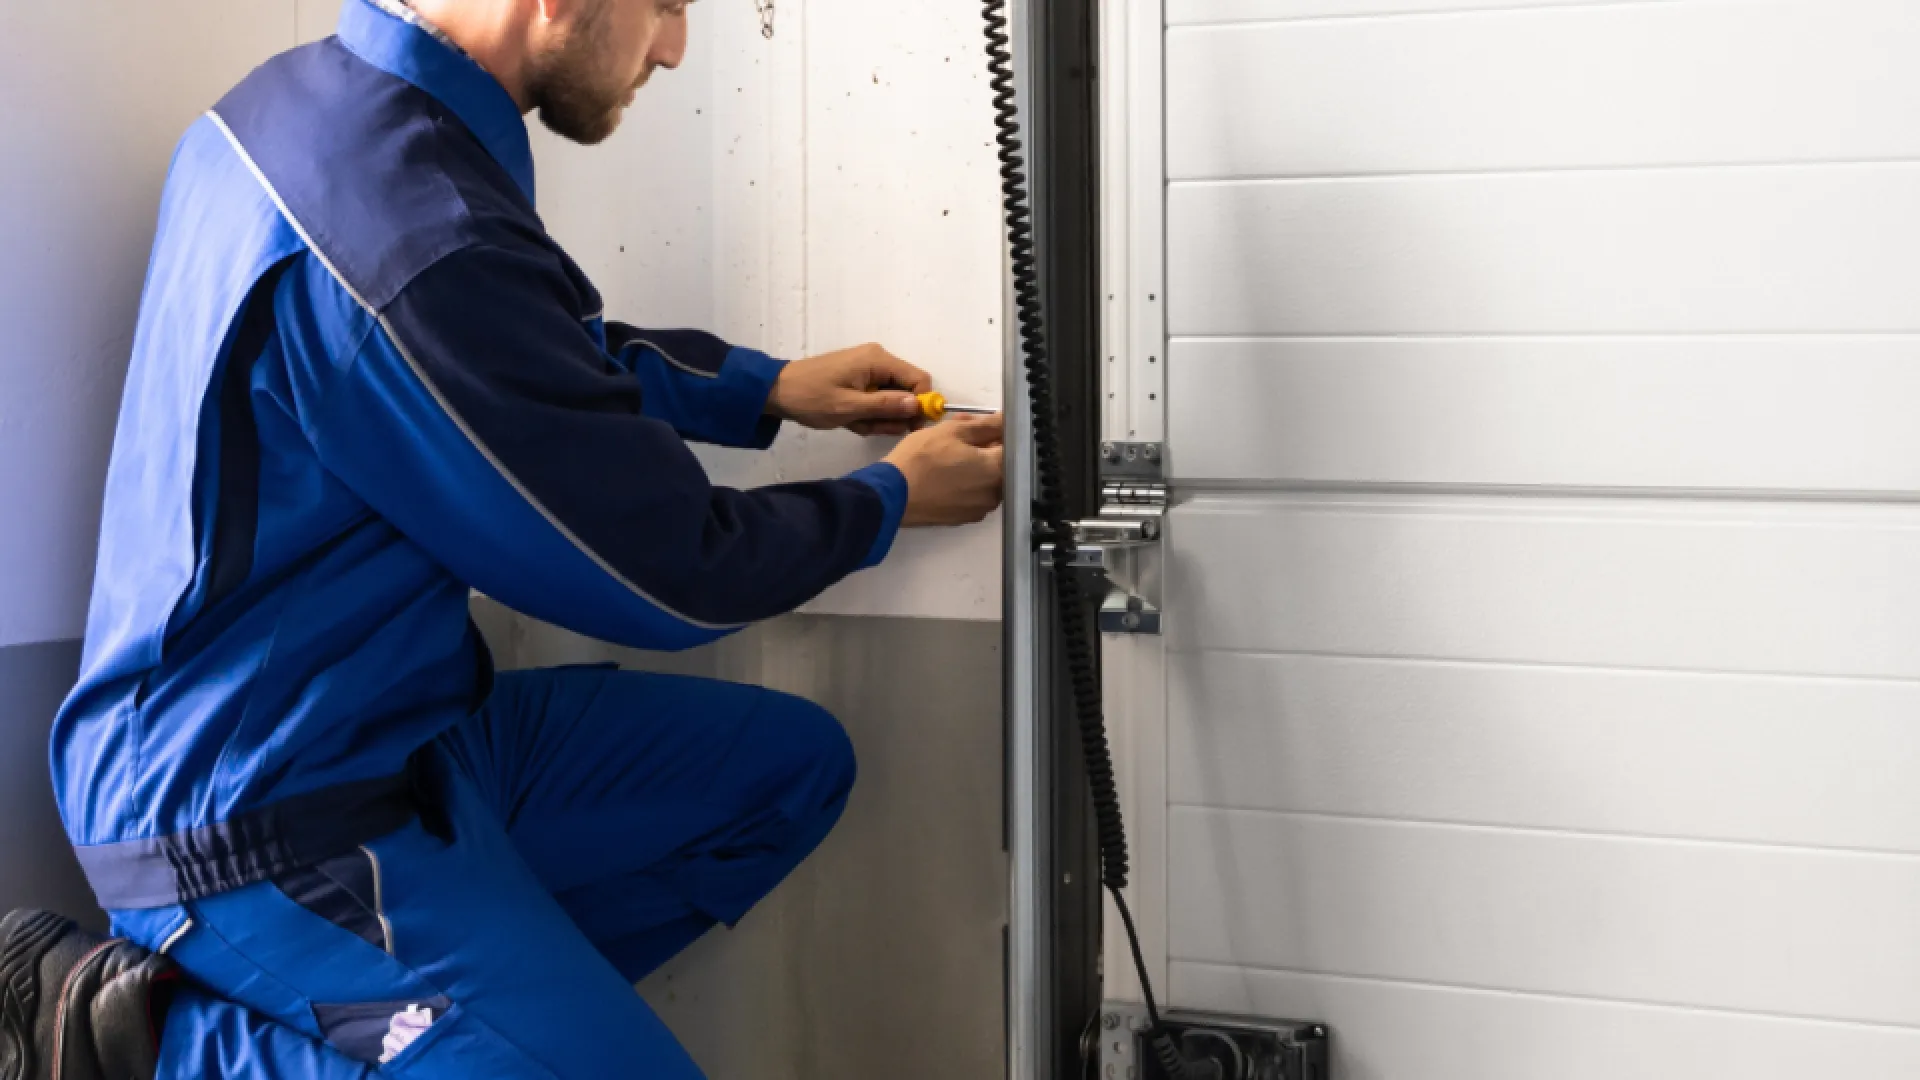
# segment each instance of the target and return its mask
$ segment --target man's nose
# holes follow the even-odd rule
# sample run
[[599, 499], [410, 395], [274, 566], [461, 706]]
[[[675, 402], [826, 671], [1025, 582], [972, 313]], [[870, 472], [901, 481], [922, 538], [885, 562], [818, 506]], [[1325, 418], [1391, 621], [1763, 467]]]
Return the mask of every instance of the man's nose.
[[656, 66], [670, 70], [678, 68], [684, 57], [688, 41], [688, 22], [684, 14], [671, 19], [656, 39], [650, 58]]

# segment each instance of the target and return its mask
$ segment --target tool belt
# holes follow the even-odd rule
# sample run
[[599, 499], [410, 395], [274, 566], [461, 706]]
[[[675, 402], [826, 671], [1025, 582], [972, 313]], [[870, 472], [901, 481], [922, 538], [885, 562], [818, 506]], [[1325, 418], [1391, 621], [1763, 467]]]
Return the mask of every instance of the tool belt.
[[158, 837], [75, 847], [81, 866], [101, 906], [108, 911], [165, 907], [243, 887], [341, 855], [419, 819], [434, 833], [445, 836], [445, 819], [416, 759], [401, 775], [330, 786], [238, 814], [225, 821]]

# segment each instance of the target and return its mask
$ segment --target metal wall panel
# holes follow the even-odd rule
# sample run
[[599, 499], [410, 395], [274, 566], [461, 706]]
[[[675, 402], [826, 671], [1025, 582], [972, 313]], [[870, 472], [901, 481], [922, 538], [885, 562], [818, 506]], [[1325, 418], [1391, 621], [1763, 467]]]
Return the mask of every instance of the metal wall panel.
[[1848, 1077], [1899, 1078], [1920, 1075], [1920, 1039], [1908, 1028], [1800, 1020], [1772, 1016], [1351, 977], [1184, 963], [1173, 968], [1173, 993], [1179, 998], [1263, 1015], [1337, 1017], [1336, 1044], [1342, 1076], [1362, 1080], [1602, 1080], [1717, 1077]]
[[1183, 806], [1172, 814], [1173, 950], [1179, 960], [1456, 985], [1910, 1027], [1920, 1023], [1920, 970], [1907, 960], [1920, 950], [1920, 922], [1908, 915], [1920, 901], [1920, 860], [1809, 852], [1778, 847], [1569, 835], [1541, 829], [1468, 828], [1403, 821], [1359, 820]]
[[[1240, 22], [1293, 21], [1316, 19], [1334, 19], [1395, 14], [1420, 14], [1483, 10], [1524, 10], [1537, 7], [1593, 4], [1596, 0], [1167, 0], [1167, 22], [1172, 25]], [[1667, 3], [1679, 0], [1637, 0], [1641, 2]]]
[[860, 759], [860, 778], [845, 818], [821, 850], [735, 931], [715, 931], [640, 988], [714, 1080], [858, 1080], [900, 1077], [967, 1080], [1005, 1073], [1002, 951], [1009, 882], [1002, 842], [1002, 662], [999, 624], [967, 621], [794, 616], [754, 627], [713, 647], [674, 656], [625, 651], [531, 622], [479, 601], [483, 626], [504, 661], [523, 667], [613, 659], [633, 667], [758, 683], [804, 696], [827, 707], [847, 725]]
[[1914, 425], [1909, 403], [1920, 399], [1920, 339], [1908, 336], [1795, 335], [1790, 337], [1355, 338], [1182, 340], [1173, 346], [1169, 409], [1175, 465], [1181, 481], [1346, 483], [1827, 492], [1920, 492], [1920, 425]]
[[[1168, 171], [1172, 179], [1303, 176], [1888, 160], [1920, 155], [1920, 126], [1909, 122], [1911, 104], [1920, 94], [1920, 71], [1909, 60], [1920, 48], [1920, 9], [1905, 0], [1713, 0], [1681, 3], [1592, 4], [1556, 11], [1522, 10], [1481, 17], [1332, 19], [1176, 29], [1167, 36]], [[1258, 124], [1238, 119], [1248, 106], [1257, 107]]]
[[1180, 183], [1171, 187], [1168, 206], [1170, 331], [1175, 336], [1448, 336], [1708, 334], [1914, 333], [1920, 326], [1912, 282], [1920, 279], [1920, 161], [1890, 164]]

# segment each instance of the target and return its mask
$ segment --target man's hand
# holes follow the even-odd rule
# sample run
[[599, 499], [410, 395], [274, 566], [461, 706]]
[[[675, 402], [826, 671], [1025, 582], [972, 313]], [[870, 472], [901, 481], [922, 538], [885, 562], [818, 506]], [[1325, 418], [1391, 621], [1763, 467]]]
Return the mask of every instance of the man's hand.
[[1003, 420], [1002, 416], [959, 416], [939, 425], [916, 432], [905, 439], [885, 458], [902, 472], [908, 482], [908, 502], [903, 521], [904, 526], [957, 525], [979, 521], [1001, 504], [1003, 483]]
[[915, 395], [932, 389], [932, 379], [926, 372], [898, 358], [880, 346], [868, 344], [793, 362], [782, 369], [768, 400], [767, 413], [818, 430], [846, 428], [863, 435], [902, 435], [921, 427], [921, 409]]

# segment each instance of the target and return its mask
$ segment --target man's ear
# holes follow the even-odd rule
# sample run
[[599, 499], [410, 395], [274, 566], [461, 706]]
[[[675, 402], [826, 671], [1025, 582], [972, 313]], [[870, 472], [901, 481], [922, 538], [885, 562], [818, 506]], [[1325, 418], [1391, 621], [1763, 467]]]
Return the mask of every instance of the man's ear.
[[544, 23], [551, 24], [573, 17], [576, 8], [580, 6], [582, 0], [532, 0], [539, 20]]

